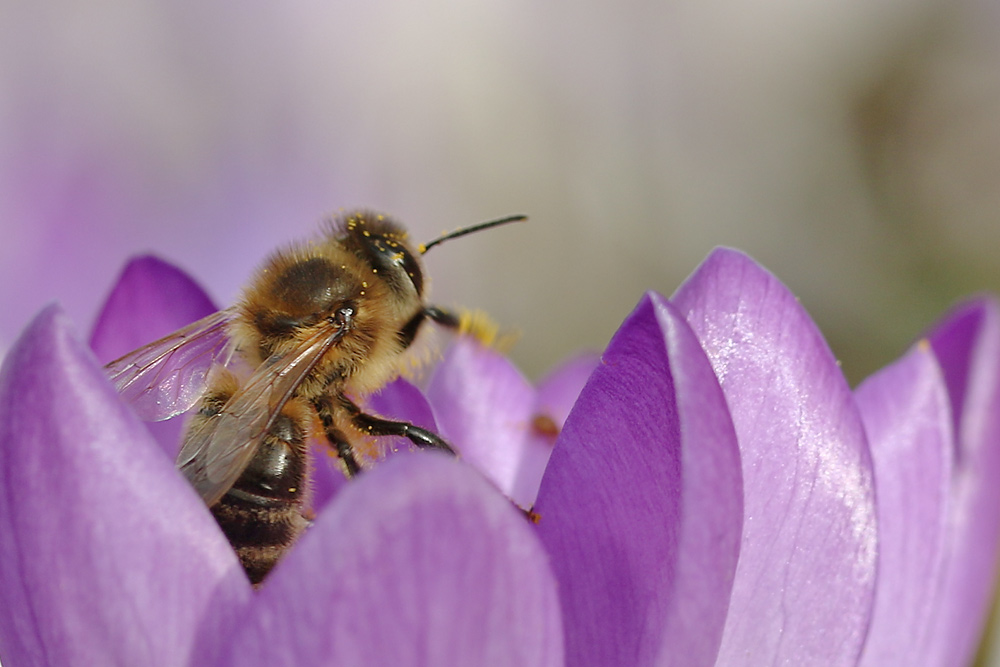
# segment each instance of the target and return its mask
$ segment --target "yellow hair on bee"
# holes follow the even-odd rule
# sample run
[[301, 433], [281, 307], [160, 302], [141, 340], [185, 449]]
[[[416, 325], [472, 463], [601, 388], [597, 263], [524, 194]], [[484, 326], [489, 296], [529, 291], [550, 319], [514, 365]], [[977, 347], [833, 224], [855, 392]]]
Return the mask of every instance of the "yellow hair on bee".
[[519, 337], [518, 333], [514, 331], [501, 332], [498, 324], [488, 314], [481, 310], [461, 310], [459, 318], [459, 334], [471, 336], [485, 346], [496, 350], [502, 353], [508, 352]]

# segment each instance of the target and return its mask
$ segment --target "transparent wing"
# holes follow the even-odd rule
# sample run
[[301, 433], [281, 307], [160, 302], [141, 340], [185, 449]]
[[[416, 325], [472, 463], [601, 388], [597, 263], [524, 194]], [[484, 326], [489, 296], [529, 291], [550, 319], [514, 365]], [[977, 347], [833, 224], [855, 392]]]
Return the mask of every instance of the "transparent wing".
[[108, 376], [125, 401], [130, 403], [140, 417], [147, 421], [160, 421], [188, 411], [205, 391], [208, 372], [213, 363], [229, 352], [226, 326], [234, 317], [235, 309], [226, 309], [212, 314], [164, 337], [129, 353], [105, 366]]
[[219, 414], [206, 419], [188, 432], [177, 460], [177, 465], [209, 506], [215, 504], [236, 481], [245, 469], [285, 404], [323, 356], [343, 335], [343, 328], [332, 331], [326, 328], [305, 341], [293, 353], [273, 356], [260, 366], [230, 399]]

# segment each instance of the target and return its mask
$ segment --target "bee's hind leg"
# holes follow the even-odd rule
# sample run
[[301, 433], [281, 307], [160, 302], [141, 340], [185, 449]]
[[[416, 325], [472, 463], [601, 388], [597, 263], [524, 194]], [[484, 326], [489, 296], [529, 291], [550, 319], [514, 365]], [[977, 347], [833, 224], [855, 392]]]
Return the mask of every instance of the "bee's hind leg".
[[389, 435], [406, 437], [418, 447], [439, 449], [454, 455], [455, 451], [447, 442], [432, 432], [407, 422], [390, 420], [366, 414], [352, 402], [345, 398], [343, 404], [356, 428], [363, 432], [376, 436], [385, 436]]

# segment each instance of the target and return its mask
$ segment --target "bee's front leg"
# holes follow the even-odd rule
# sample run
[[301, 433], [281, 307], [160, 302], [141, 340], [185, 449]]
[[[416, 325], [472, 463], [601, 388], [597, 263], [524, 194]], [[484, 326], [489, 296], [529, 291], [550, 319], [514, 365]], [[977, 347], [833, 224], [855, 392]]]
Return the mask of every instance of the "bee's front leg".
[[399, 339], [404, 349], [409, 347], [413, 342], [419, 330], [428, 319], [435, 322], [441, 326], [457, 331], [461, 329], [461, 316], [435, 306], [427, 306], [417, 312], [408, 323], [403, 326], [399, 333]]
[[424, 316], [429, 319], [446, 328], [457, 329], [461, 328], [461, 316], [448, 310], [435, 306], [427, 306], [422, 311]]

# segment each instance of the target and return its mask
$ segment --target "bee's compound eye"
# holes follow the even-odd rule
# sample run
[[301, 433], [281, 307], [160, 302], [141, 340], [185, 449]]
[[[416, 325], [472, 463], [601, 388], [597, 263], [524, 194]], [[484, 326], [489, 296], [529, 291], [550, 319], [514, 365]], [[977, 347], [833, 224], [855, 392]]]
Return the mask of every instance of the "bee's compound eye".
[[390, 248], [391, 252], [385, 252], [388, 262], [396, 271], [400, 271], [406, 275], [410, 280], [418, 294], [423, 294], [424, 288], [424, 277], [420, 270], [420, 266], [409, 251], [403, 245], [397, 245], [393, 248]]
[[407, 279], [418, 295], [422, 294], [423, 282], [422, 272], [419, 265], [407, 247], [402, 243], [397, 241], [391, 236], [373, 236], [366, 239], [369, 258], [374, 268], [378, 269], [390, 283], [397, 281], [401, 288]]
[[345, 246], [367, 262], [378, 275], [396, 292], [406, 297], [415, 291], [418, 296], [423, 293], [423, 279], [421, 267], [407, 243], [407, 234], [403, 227], [386, 217], [367, 214], [361, 212], [346, 219], [345, 226], [346, 235], [344, 239]]
[[422, 295], [423, 285], [423, 281], [422, 272], [419, 264], [408, 250], [403, 249], [396, 260], [398, 265], [407, 275], [414, 287], [418, 295]]

